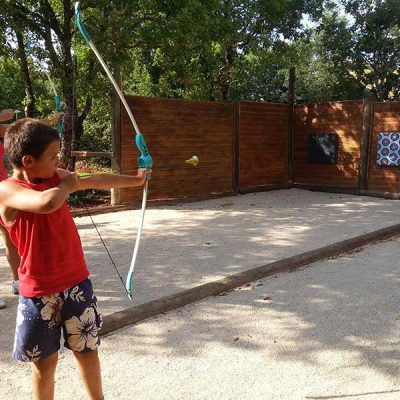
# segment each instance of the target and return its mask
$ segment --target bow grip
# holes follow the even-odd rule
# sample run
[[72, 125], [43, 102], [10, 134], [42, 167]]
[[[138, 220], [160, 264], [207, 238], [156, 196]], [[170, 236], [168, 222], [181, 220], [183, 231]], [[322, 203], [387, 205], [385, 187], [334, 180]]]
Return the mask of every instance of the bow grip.
[[[136, 140], [136, 145], [141, 154], [138, 158], [138, 167], [142, 169], [151, 169], [153, 165], [153, 161], [151, 156], [149, 153], [144, 137], [141, 133], [136, 134], [135, 142]], [[147, 174], [146, 179], [149, 180], [151, 179], [151, 174]]]

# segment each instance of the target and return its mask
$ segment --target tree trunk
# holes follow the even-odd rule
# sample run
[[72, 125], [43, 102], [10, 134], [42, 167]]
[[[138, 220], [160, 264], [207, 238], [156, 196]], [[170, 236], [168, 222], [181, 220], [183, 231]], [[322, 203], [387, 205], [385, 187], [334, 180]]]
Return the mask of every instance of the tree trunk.
[[25, 107], [25, 116], [30, 117], [34, 117], [35, 109], [35, 100], [29, 71], [27, 58], [25, 50], [25, 46], [23, 36], [20, 31], [15, 31], [18, 45], [17, 50], [18, 57], [20, 61], [21, 76], [24, 86], [27, 99], [27, 103]]
[[64, 97], [65, 108], [64, 121], [64, 131], [62, 135], [61, 145], [60, 160], [60, 166], [68, 170], [72, 171], [74, 166], [73, 164], [72, 149], [73, 138], [74, 124], [76, 117], [77, 112], [74, 106], [74, 97], [72, 91], [63, 91]]
[[232, 68], [234, 67], [235, 53], [233, 46], [229, 46], [226, 50], [224, 57], [224, 64], [221, 68], [217, 78], [217, 82], [220, 92], [220, 99], [223, 103], [229, 101], [229, 93], [230, 89], [231, 79]]

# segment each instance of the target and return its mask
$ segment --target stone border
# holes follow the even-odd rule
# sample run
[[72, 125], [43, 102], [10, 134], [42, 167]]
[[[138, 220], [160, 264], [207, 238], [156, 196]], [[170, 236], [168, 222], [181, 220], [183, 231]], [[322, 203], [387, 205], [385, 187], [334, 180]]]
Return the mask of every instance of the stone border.
[[307, 252], [303, 253], [236, 274], [171, 295], [119, 311], [105, 316], [103, 320], [103, 326], [100, 332], [101, 337], [122, 328], [136, 323], [157, 315], [186, 305], [206, 298], [210, 296], [214, 296], [241, 286], [247, 283], [279, 273], [291, 271], [310, 264], [319, 261], [345, 253], [371, 243], [387, 239], [400, 234], [400, 223], [392, 226], [384, 228], [346, 240], [332, 244]]

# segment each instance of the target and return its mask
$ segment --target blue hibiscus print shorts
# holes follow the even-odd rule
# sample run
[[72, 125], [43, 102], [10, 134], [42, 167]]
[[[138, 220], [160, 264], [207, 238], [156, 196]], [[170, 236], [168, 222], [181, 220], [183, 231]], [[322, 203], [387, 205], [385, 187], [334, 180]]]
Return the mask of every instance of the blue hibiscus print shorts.
[[64, 346], [75, 352], [89, 352], [97, 349], [100, 343], [99, 332], [102, 323], [102, 319], [97, 304], [90, 279], [86, 279], [77, 285], [54, 295], [32, 298], [20, 296], [18, 305], [15, 338], [13, 356], [15, 360], [26, 362], [36, 362], [52, 355], [60, 350], [61, 332], [63, 333]]

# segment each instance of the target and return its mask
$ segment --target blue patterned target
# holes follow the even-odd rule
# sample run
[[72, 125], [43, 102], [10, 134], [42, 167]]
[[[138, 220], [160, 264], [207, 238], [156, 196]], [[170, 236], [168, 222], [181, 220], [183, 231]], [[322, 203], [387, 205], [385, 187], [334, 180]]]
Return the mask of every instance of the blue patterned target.
[[400, 166], [400, 132], [382, 132], [378, 134], [377, 151], [377, 165], [384, 166]]

